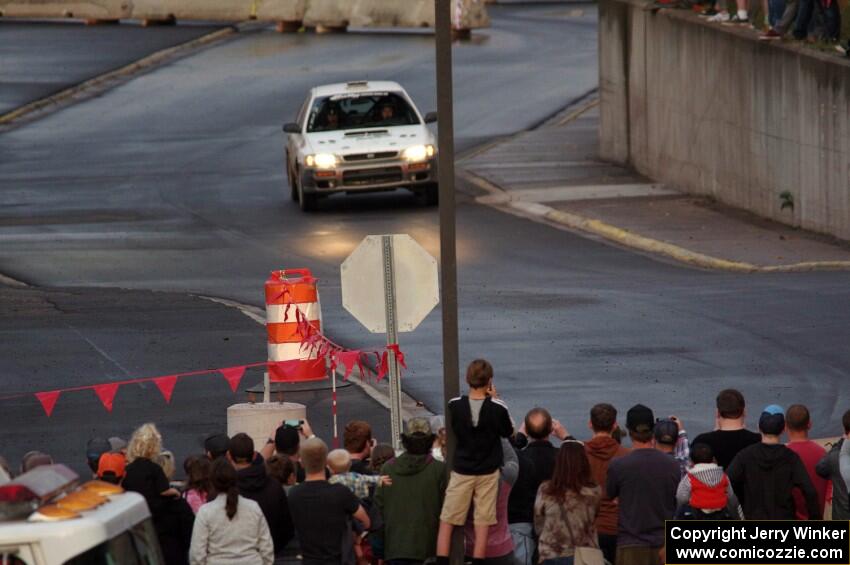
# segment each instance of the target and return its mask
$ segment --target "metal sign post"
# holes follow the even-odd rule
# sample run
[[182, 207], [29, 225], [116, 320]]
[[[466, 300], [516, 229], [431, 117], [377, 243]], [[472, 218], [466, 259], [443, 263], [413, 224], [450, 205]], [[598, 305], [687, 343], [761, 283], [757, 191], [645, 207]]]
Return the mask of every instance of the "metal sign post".
[[[386, 315], [387, 345], [398, 344], [398, 327], [396, 311], [396, 293], [392, 236], [385, 235], [381, 237], [383, 261], [385, 309]], [[401, 386], [397, 361], [394, 355], [388, 355], [389, 371], [389, 391], [391, 411], [391, 429], [393, 444], [393, 448], [397, 451], [401, 448], [400, 435], [402, 431], [401, 400]]]
[[[459, 348], [456, 243], [455, 177], [454, 170], [452, 40], [452, 0], [435, 0], [435, 50], [438, 126], [439, 212], [440, 240], [443, 377], [444, 401], [446, 405], [450, 399], [459, 395], [460, 386], [459, 373]], [[463, 563], [463, 534], [461, 528], [455, 528], [452, 540], [451, 563], [457, 564]], [[452, 423], [446, 408], [446, 420], [448, 440], [447, 474], [454, 458], [455, 438], [452, 429]]]

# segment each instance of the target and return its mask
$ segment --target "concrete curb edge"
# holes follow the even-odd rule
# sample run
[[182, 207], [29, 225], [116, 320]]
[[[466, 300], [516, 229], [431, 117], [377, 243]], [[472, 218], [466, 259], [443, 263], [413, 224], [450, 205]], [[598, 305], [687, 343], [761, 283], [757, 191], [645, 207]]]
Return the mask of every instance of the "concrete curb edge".
[[680, 263], [704, 269], [743, 273], [764, 273], [830, 271], [850, 271], [850, 261], [815, 261], [781, 265], [763, 266], [719, 258], [697, 252], [666, 242], [639, 235], [613, 225], [577, 214], [558, 210], [543, 204], [511, 200], [508, 191], [489, 181], [467, 170], [459, 170], [458, 174], [466, 180], [492, 195], [498, 195], [499, 198], [478, 197], [476, 201], [494, 208], [532, 219], [539, 219], [580, 232], [591, 234], [625, 247], [668, 258]]
[[[458, 169], [458, 174], [468, 182], [489, 193], [490, 195], [476, 198], [476, 202], [526, 218], [538, 219], [579, 232], [588, 233], [625, 247], [668, 258], [680, 263], [704, 269], [743, 273], [769, 273], [825, 271], [850, 271], [850, 261], [817, 261], [780, 265], [765, 266], [719, 258], [693, 251], [673, 244], [643, 236], [604, 222], [577, 214], [558, 210], [544, 204], [512, 200], [509, 191], [466, 169]], [[556, 127], [563, 127], [599, 104], [599, 98], [594, 97], [555, 122]], [[489, 144], [465, 158], [470, 158], [493, 148], [506, 141], [511, 137]]]
[[93, 91], [100, 93], [116, 85], [119, 79], [129, 77], [171, 61], [189, 52], [222, 40], [238, 32], [238, 28], [234, 25], [226, 27], [177, 45], [157, 51], [138, 60], [119, 68], [91, 78], [83, 82], [67, 88], [44, 98], [39, 99], [19, 107], [0, 116], [0, 126], [14, 126], [16, 121], [33, 114], [40, 113], [35, 119], [49, 114], [62, 108], [65, 102], [79, 95], [91, 95]]
[[[255, 306], [245, 304], [232, 300], [196, 294], [198, 298], [211, 301], [228, 307], [235, 308], [259, 324], [265, 326], [265, 313], [263, 309]], [[406, 421], [414, 417], [430, 417], [434, 415], [428, 408], [402, 390], [402, 418]], [[362, 379], [354, 378], [349, 378], [348, 381], [362, 389], [366, 394], [386, 409], [390, 411], [390, 400], [388, 394], [379, 387]], [[344, 368], [338, 368], [337, 373], [340, 377], [344, 377]]]

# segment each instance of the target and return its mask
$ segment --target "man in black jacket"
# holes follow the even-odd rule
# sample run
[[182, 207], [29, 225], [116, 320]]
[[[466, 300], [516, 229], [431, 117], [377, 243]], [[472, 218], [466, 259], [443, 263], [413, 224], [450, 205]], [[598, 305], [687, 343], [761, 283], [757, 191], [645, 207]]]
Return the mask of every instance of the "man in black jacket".
[[553, 434], [562, 441], [567, 437], [566, 431], [549, 413], [546, 409], [537, 407], [527, 413], [515, 443], [519, 460], [519, 476], [511, 491], [508, 504], [508, 517], [511, 533], [514, 543], [514, 556], [518, 563], [531, 564], [535, 546], [533, 531], [533, 516], [534, 504], [539, 486], [542, 482], [551, 478], [557, 452], [557, 448], [548, 440]]
[[237, 471], [237, 485], [240, 495], [258, 503], [267, 521], [274, 545], [275, 554], [279, 556], [294, 535], [294, 529], [288, 506], [286, 494], [281, 485], [267, 475], [263, 458], [254, 451], [254, 441], [246, 434], [240, 433], [235, 435], [229, 440], [228, 457]]
[[780, 443], [780, 437], [785, 427], [784, 409], [777, 405], [770, 405], [765, 408], [759, 419], [759, 429], [762, 435], [762, 441], [741, 450], [732, 461], [727, 470], [730, 481], [734, 484], [739, 484], [745, 495], [741, 501], [745, 518], [749, 520], [792, 520], [796, 518], [795, 505], [792, 493], [793, 487], [797, 487], [804, 493], [809, 519], [819, 520], [821, 516], [817, 495], [803, 463], [797, 454]]

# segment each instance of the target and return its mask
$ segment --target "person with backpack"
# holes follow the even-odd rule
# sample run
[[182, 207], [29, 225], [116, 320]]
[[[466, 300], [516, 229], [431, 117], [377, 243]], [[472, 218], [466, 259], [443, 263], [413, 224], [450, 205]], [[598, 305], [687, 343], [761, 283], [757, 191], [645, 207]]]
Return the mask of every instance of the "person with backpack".
[[743, 514], [728, 477], [720, 466], [716, 463], [710, 445], [700, 443], [693, 446], [690, 451], [690, 458], [693, 464], [680, 481], [676, 495], [678, 504], [677, 519], [715, 520], [743, 519]]

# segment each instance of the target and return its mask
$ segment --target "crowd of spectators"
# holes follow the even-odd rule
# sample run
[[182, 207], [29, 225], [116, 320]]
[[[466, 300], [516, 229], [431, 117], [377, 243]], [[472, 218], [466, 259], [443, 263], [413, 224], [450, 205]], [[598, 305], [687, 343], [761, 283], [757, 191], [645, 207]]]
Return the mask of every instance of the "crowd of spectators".
[[673, 7], [693, 10], [709, 22], [729, 26], [746, 26], [760, 31], [759, 39], [765, 41], [788, 39], [834, 46], [837, 51], [850, 57], [850, 43], [842, 44], [842, 17], [840, 0], [763, 0], [759, 2], [750, 0], [702, 0], [653, 0], [652, 4], [655, 9]]
[[[821, 519], [826, 509], [836, 521], [849, 519], [850, 411], [843, 415], [843, 438], [828, 451], [808, 438], [812, 423], [807, 407], [769, 405], [758, 413], [757, 431], [746, 429], [747, 407], [742, 393], [729, 388], [717, 394], [715, 427], [689, 441], [682, 421], [673, 416], [658, 419], [650, 408], [638, 403], [627, 410], [623, 433], [615, 406], [603, 402], [590, 408], [587, 441], [576, 439], [543, 407], [530, 410], [517, 428], [493, 383], [493, 367], [485, 360], [475, 360], [467, 370], [468, 393], [447, 403], [456, 443], [452, 464], [447, 470], [445, 419], [412, 418], [406, 424], [400, 453], [376, 441], [367, 421], [351, 421], [344, 427], [343, 449], [330, 450], [305, 421], [280, 425], [260, 447], [246, 433], [209, 435], [202, 454], [188, 456], [183, 463], [186, 481], [173, 483], [174, 456], [162, 448], [162, 437], [153, 424], [142, 424], [127, 442], [119, 438], [93, 439], [86, 445], [86, 459], [93, 475], [145, 496], [167, 565], [263, 564], [302, 562], [308, 565], [338, 563], [346, 565], [448, 563], [455, 527], [463, 534], [465, 556], [475, 565], [575, 564], [660, 565], [665, 520]], [[30, 451], [21, 462], [18, 472], [53, 462], [48, 454]], [[0, 459], [0, 483], [15, 473]], [[831, 492], [831, 508], [824, 508]]]

